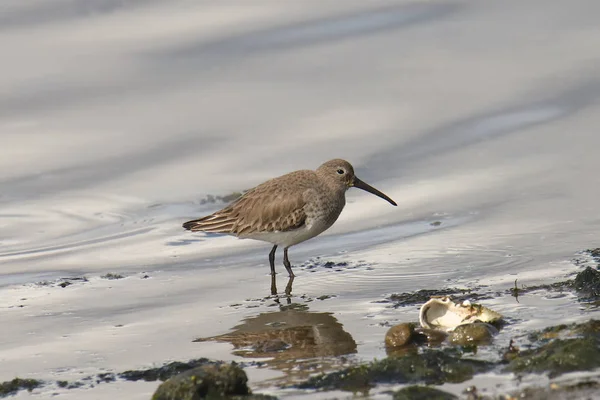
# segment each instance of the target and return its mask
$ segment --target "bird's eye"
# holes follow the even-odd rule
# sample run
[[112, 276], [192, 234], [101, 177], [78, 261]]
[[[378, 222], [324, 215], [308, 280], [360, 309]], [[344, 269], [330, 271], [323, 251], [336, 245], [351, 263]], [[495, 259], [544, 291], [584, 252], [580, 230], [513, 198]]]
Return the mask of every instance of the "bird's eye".
[[346, 172], [342, 169], [338, 169], [337, 172], [338, 174], [342, 175]]

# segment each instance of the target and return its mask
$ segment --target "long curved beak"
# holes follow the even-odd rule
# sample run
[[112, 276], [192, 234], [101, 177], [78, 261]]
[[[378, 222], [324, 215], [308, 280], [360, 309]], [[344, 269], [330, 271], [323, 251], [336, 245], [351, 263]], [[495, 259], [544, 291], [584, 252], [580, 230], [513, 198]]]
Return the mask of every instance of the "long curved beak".
[[383, 199], [384, 199], [394, 206], [398, 205], [389, 197], [383, 193], [373, 187], [362, 181], [358, 178], [354, 176], [353, 185], [353, 186], [366, 191], [375, 195]]

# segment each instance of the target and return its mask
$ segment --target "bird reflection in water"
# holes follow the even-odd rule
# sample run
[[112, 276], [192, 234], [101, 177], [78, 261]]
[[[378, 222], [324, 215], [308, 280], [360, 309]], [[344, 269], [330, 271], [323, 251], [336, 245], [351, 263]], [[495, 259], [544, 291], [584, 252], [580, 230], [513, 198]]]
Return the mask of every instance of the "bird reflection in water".
[[284, 380], [289, 382], [299, 379], [305, 379], [308, 375], [318, 372], [329, 372], [344, 364], [344, 360], [338, 356], [356, 353], [357, 349], [356, 342], [331, 313], [308, 312], [306, 305], [292, 304], [292, 306], [283, 306], [280, 311], [264, 313], [248, 318], [242, 323], [234, 327], [232, 332], [217, 336], [195, 339], [196, 342], [214, 341], [231, 343], [234, 347], [233, 354], [246, 358], [270, 358], [263, 363], [268, 367], [280, 370], [286, 373]]

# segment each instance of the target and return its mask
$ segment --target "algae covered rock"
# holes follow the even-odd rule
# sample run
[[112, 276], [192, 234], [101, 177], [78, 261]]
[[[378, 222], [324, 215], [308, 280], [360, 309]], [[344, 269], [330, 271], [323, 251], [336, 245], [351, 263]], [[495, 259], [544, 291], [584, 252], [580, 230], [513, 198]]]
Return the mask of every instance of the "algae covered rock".
[[467, 346], [470, 345], [482, 345], [491, 343], [494, 335], [498, 333], [497, 329], [489, 324], [476, 322], [458, 326], [450, 333], [449, 338], [450, 343], [457, 345]]
[[529, 340], [533, 342], [539, 342], [544, 343], [553, 339], [581, 337], [591, 336], [600, 337], [600, 320], [596, 320], [592, 319], [584, 323], [563, 324], [549, 327], [542, 330], [533, 332], [528, 335]]
[[600, 321], [591, 320], [583, 324], [563, 325], [548, 328], [540, 332], [530, 335], [532, 339], [540, 341], [544, 344], [537, 348], [521, 352], [513, 358], [507, 367], [506, 371], [521, 373], [547, 373], [550, 378], [569, 372], [578, 371], [587, 371], [600, 367]]
[[455, 395], [433, 388], [425, 386], [410, 386], [399, 390], [395, 392], [393, 396], [393, 400], [454, 400], [458, 399]]
[[338, 389], [356, 392], [365, 391], [377, 384], [384, 383], [394, 383], [398, 384], [407, 383], [441, 384], [446, 382], [459, 383], [472, 378], [474, 374], [487, 371], [493, 368], [494, 364], [483, 361], [467, 359], [462, 359], [459, 353], [450, 349], [444, 350], [426, 350], [421, 353], [408, 353], [401, 357], [389, 357], [360, 366], [347, 368], [340, 371], [313, 377], [298, 385], [297, 388], [308, 389], [331, 390]]
[[578, 382], [552, 383], [546, 387], [532, 387], [523, 389], [503, 398], [508, 399], [547, 400], [595, 399], [600, 391], [600, 382], [588, 379]]
[[390, 328], [387, 332], [385, 337], [385, 341], [386, 347], [391, 348], [404, 346], [410, 343], [414, 334], [415, 324], [409, 323], [401, 323]]
[[581, 300], [586, 301], [592, 301], [600, 299], [600, 271], [591, 267], [587, 267], [582, 271], [578, 273], [573, 281], [573, 286], [578, 293]]
[[199, 358], [184, 362], [177, 361], [168, 363], [160, 367], [136, 370], [129, 370], [118, 374], [119, 378], [131, 381], [136, 381], [140, 380], [149, 381], [154, 381], [159, 380], [164, 381], [176, 375], [189, 370], [203, 366], [217, 364], [217, 362], [204, 358]]
[[39, 387], [43, 385], [43, 382], [38, 380], [32, 379], [28, 379], [14, 378], [13, 380], [0, 383], [0, 397], [4, 397], [16, 394], [20, 390], [27, 390], [30, 392], [34, 389]]
[[585, 371], [594, 369], [600, 367], [600, 341], [594, 338], [588, 337], [587, 338], [567, 339], [568, 340], [557, 339], [536, 349], [523, 352], [510, 363], [506, 370], [513, 372], [547, 373], [549, 377], [554, 377], [568, 372], [577, 371]]
[[442, 344], [448, 337], [448, 333], [444, 331], [436, 329], [422, 328], [416, 328], [415, 331], [416, 335], [415, 335], [417, 343], [425, 343], [430, 346], [438, 346]]
[[158, 387], [151, 400], [184, 400], [217, 399], [229, 396], [245, 396], [251, 394], [247, 384], [247, 377], [244, 371], [235, 363], [230, 364], [212, 365], [206, 365], [189, 370], [179, 374], [169, 379]]

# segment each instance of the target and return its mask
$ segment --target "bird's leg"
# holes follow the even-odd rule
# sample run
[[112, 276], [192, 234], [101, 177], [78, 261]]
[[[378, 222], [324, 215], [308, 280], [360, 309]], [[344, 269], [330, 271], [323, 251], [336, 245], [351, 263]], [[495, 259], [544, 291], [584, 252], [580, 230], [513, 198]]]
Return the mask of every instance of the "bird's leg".
[[276, 250], [278, 246], [276, 245], [274, 245], [274, 246], [269, 254], [269, 259], [271, 271], [271, 274], [274, 278], [275, 274], [275, 256]]
[[283, 262], [286, 269], [288, 273], [290, 278], [294, 278], [295, 276], [292, 270], [290, 260], [289, 262], [288, 254], [288, 250], [287, 246], [284, 250], [284, 258]]
[[294, 282], [294, 278], [293, 276], [289, 278], [289, 279], [285, 289], [285, 293], [288, 298], [288, 304], [289, 302], [292, 290], [293, 280]]
[[276, 296], [277, 295], [276, 278], [276, 277], [273, 273], [271, 276], [271, 294], [272, 296]]

